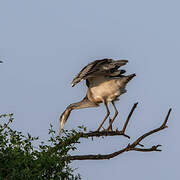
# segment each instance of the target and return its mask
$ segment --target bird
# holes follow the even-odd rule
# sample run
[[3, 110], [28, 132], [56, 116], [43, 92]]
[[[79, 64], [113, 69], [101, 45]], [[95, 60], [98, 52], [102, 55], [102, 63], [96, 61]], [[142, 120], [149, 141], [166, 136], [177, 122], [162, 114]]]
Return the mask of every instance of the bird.
[[0, 60], [0, 63], [2, 63], [4, 62]]
[[106, 59], [96, 60], [90, 63], [81, 70], [75, 77], [72, 82], [72, 87], [73, 87], [78, 83], [83, 80], [87, 81], [86, 82], [87, 87], [88, 87], [86, 95], [81, 101], [74, 103], [70, 104], [61, 115], [60, 118], [60, 134], [72, 110], [77, 109], [87, 108], [94, 107], [99, 107], [99, 104], [102, 103], [105, 105], [106, 110], [106, 114], [102, 122], [96, 131], [100, 131], [108, 117], [109, 117], [110, 113], [109, 106], [108, 108], [109, 103], [112, 103], [113, 107], [114, 107], [115, 113], [113, 117], [110, 121], [108, 128], [106, 129], [107, 131], [112, 130], [112, 124], [117, 116], [118, 115], [118, 111], [114, 102], [119, 100], [119, 96], [127, 92], [126, 87], [127, 83], [137, 75], [135, 73], [125, 76], [124, 74], [126, 71], [122, 69], [118, 69], [122, 66], [126, 65], [128, 62], [128, 60], [115, 60], [108, 58], [104, 58]]

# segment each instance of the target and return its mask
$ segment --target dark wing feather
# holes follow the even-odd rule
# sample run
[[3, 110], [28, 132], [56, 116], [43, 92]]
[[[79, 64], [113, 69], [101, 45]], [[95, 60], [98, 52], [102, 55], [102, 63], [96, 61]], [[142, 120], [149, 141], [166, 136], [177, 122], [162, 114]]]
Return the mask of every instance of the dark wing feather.
[[116, 71], [121, 66], [125, 65], [128, 61], [126, 60], [117, 60], [117, 61], [110, 59], [104, 59], [100, 60], [96, 60], [90, 63], [81, 70], [78, 74], [73, 80], [72, 83], [72, 87], [77, 84], [77, 83], [81, 81], [89, 78], [90, 77], [94, 77], [100, 75], [110, 75]]
[[124, 70], [117, 70], [107, 75], [110, 77], [121, 77], [122, 75], [123, 74], [127, 71]]
[[99, 68], [97, 68], [101, 65], [99, 64], [104, 64], [109, 62], [113, 60], [107, 59], [103, 59], [101, 60], [96, 60], [90, 63], [81, 70], [76, 76], [73, 80], [72, 83], [72, 87], [82, 80], [86, 79], [88, 75], [89, 76], [92, 75], [94, 73], [99, 71]]

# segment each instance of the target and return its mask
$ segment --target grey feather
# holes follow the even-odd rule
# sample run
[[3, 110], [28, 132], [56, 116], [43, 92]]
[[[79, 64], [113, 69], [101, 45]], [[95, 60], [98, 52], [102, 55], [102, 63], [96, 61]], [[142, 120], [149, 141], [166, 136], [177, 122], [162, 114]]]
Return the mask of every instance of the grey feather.
[[72, 83], [72, 87], [76, 85], [78, 83], [83, 80], [85, 80], [91, 77], [95, 77], [101, 75], [109, 76], [113, 76], [113, 73], [120, 75], [120, 71], [118, 71], [118, 68], [125, 65], [128, 61], [126, 60], [119, 60], [107, 59], [103, 59], [101, 60], [96, 60], [90, 63], [81, 70], [76, 76], [73, 80]]

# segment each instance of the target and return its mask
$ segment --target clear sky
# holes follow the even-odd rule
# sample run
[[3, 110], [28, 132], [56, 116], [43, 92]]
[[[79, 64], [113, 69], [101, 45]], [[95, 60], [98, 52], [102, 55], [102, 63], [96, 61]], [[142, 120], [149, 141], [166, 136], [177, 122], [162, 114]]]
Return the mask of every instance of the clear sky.
[[[15, 127], [24, 133], [28, 132], [45, 140], [48, 136], [49, 123], [52, 123], [58, 133], [59, 127], [58, 117], [64, 110], [68, 104], [81, 100], [85, 95], [86, 91], [85, 83], [83, 82], [72, 88], [70, 84], [75, 75], [88, 63], [94, 60], [103, 58], [128, 59], [130, 63], [125, 67], [128, 74], [136, 72], [137, 76], [130, 82], [127, 88], [128, 92], [122, 96], [117, 104], [119, 115], [114, 126], [121, 127], [133, 104], [138, 101], [139, 105], [134, 114], [128, 127], [127, 132], [133, 139], [145, 132], [160, 125], [170, 107], [174, 108], [168, 123], [169, 128], [146, 139], [143, 144], [148, 147], [154, 144], [162, 144], [162, 152], [143, 153], [137, 152], [126, 153], [111, 160], [91, 161], [76, 161], [72, 163], [72, 168], [79, 168], [75, 171], [81, 174], [83, 180], [136, 179], [141, 180], [166, 179], [180, 180], [179, 161], [180, 143], [179, 139], [180, 115], [180, 89], [179, 80], [180, 74], [179, 70], [180, 62], [180, 25], [179, 21], [180, 13], [180, 2], [175, 0], [135, 0], [93, 0], [89, 1], [79, 0], [74, 1], [50, 0], [33, 0], [29, 1], [19, 0], [14, 1], [6, 0], [0, 0], [0, 56], [4, 63], [0, 65], [0, 113], [15, 113]], [[102, 139], [82, 140], [77, 154], [108, 153], [116, 151], [124, 146], [128, 141], [120, 136]], [[67, 129], [75, 128], [79, 125], [85, 125], [90, 130], [96, 130], [105, 115], [105, 107], [73, 111], [65, 127]]]

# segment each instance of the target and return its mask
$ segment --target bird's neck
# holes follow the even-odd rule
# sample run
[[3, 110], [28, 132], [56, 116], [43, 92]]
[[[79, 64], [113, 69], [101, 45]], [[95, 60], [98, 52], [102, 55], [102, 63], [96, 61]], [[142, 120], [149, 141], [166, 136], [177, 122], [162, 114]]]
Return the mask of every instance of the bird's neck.
[[70, 104], [67, 109], [71, 110], [75, 109], [79, 109], [93, 107], [99, 106], [98, 105], [90, 101], [87, 97], [87, 95], [84, 99], [78, 102]]

